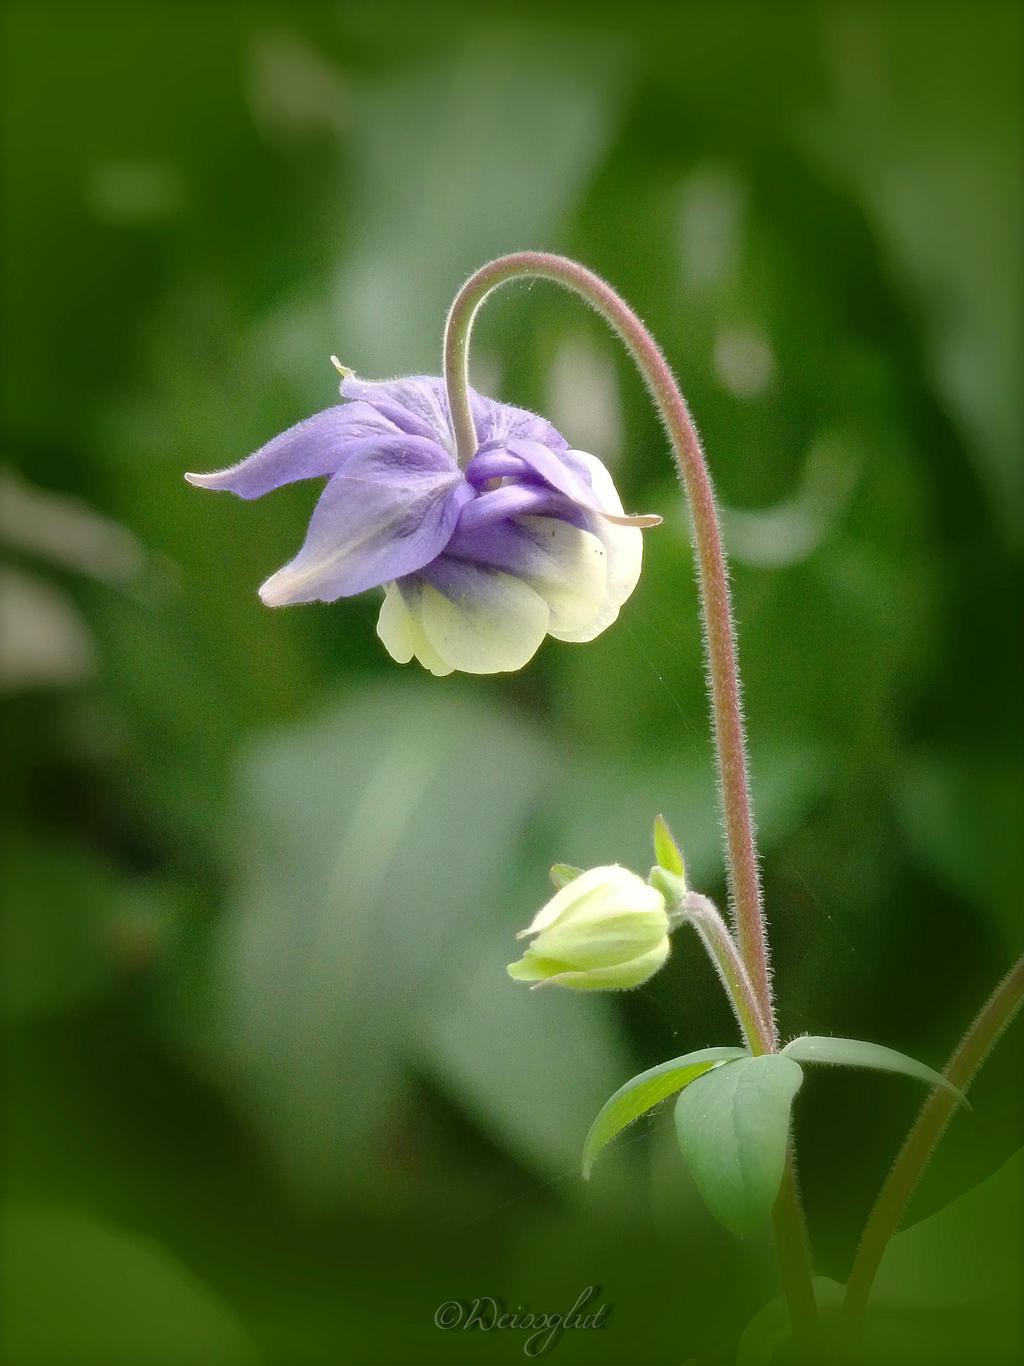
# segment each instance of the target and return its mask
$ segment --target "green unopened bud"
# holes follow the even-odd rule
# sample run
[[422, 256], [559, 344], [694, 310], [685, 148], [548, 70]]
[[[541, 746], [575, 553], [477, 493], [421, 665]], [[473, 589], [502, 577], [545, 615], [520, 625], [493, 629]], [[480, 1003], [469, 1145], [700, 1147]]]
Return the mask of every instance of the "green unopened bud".
[[518, 938], [534, 937], [523, 957], [507, 969], [513, 978], [538, 986], [548, 984], [588, 990], [633, 988], [648, 979], [664, 964], [669, 952], [669, 923], [664, 896], [632, 872], [616, 865], [591, 869], [579, 875], [555, 894]]

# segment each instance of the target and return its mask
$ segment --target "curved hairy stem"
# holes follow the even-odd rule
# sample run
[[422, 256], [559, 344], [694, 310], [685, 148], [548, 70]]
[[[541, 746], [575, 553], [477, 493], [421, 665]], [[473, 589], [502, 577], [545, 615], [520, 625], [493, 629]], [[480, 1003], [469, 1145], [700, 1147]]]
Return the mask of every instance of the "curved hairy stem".
[[682, 901], [680, 911], [683, 923], [690, 923], [699, 935], [718, 973], [745, 1037], [751, 1045], [767, 1036], [768, 1031], [756, 993], [736, 944], [717, 908], [709, 899], [696, 892], [688, 891]]
[[444, 371], [460, 463], [470, 460], [477, 445], [468, 393], [468, 349], [474, 317], [486, 296], [499, 286], [517, 278], [538, 277], [552, 280], [583, 297], [604, 318], [623, 341], [642, 374], [664, 424], [691, 509], [700, 585], [711, 703], [725, 831], [730, 899], [743, 959], [755, 988], [767, 1028], [766, 1036], [751, 1043], [757, 1052], [777, 1047], [769, 973], [768, 954], [748, 784], [746, 748], [728, 584], [713, 491], [700, 443], [686, 404], [666, 360], [637, 315], [602, 279], [569, 259], [544, 253], [523, 252], [503, 257], [479, 269], [461, 289], [450, 309], [444, 338]]
[[[724, 824], [729, 895], [744, 975], [752, 990], [756, 1011], [733, 996], [753, 1054], [776, 1051], [778, 1047], [760, 881], [749, 792], [747, 753], [728, 583], [712, 485], [695, 426], [669, 365], [639, 318], [604, 280], [570, 259], [545, 253], [523, 252], [499, 258], [475, 272], [458, 293], [450, 309], [444, 336], [444, 372], [459, 461], [463, 466], [472, 458], [477, 444], [469, 397], [468, 352], [474, 318], [485, 298], [500, 285], [520, 278], [544, 277], [576, 293], [603, 317], [627, 348], [640, 371], [665, 427], [691, 511], [700, 592], [713, 730]], [[812, 1333], [817, 1318], [803, 1216], [791, 1158], [772, 1218], [784, 1284], [795, 1332]]]
[[[843, 1311], [853, 1317], [864, 1312], [887, 1243], [896, 1231], [926, 1165], [956, 1110], [958, 1099], [947, 1090], [940, 1088], [933, 1090], [924, 1103], [884, 1183], [866, 1225], [847, 1286]], [[1020, 959], [1001, 981], [971, 1025], [945, 1067], [944, 1075], [961, 1092], [965, 1092], [996, 1042], [1024, 1003], [1024, 958]]]

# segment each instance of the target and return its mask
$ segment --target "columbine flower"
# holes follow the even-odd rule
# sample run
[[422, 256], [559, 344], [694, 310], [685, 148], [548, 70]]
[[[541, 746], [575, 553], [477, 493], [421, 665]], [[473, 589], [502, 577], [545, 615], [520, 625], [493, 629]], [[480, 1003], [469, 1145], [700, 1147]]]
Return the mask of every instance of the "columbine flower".
[[630, 871], [615, 865], [587, 870], [560, 889], [518, 937], [535, 937], [522, 958], [507, 969], [511, 977], [537, 985], [550, 984], [582, 989], [626, 989], [648, 980], [664, 963], [669, 953], [669, 920], [663, 895]]
[[380, 586], [386, 591], [376, 630], [388, 651], [401, 664], [415, 657], [434, 674], [503, 672], [520, 668], [531, 659], [547, 633], [564, 641], [589, 641], [611, 624], [638, 581], [642, 551], [640, 528], [660, 522], [660, 517], [626, 517], [608, 472], [597, 458], [575, 450], [543, 418], [470, 392], [478, 447], [464, 471], [458, 466], [445, 388], [440, 378], [417, 377], [374, 383], [346, 375], [340, 387], [345, 401], [293, 427], [235, 466], [218, 473], [186, 476], [193, 484], [253, 499], [287, 483], [319, 476], [329, 477], [298, 555], [263, 584], [259, 594], [268, 606], [347, 597]]

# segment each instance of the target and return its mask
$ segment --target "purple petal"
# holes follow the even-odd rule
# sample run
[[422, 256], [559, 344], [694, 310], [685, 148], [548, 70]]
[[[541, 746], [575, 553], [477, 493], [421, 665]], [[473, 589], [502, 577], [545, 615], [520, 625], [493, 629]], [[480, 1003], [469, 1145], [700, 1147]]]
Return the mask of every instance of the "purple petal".
[[273, 606], [319, 599], [331, 602], [422, 569], [444, 549], [453, 534], [461, 508], [473, 495], [451, 457], [432, 441], [403, 436], [358, 442], [349, 450], [344, 470], [330, 480], [314, 512], [305, 543], [296, 558], [270, 578], [260, 590], [264, 602]]
[[365, 401], [403, 432], [438, 442], [447, 451], [454, 453], [454, 441], [443, 381], [435, 377], [419, 376], [376, 382], [361, 380], [349, 374], [341, 383], [341, 393], [346, 398]]
[[[340, 390], [345, 398], [366, 400], [403, 431], [437, 440], [454, 453], [454, 440], [446, 388], [442, 378], [427, 376], [418, 376], [379, 382], [364, 381], [350, 375], [343, 380]], [[470, 402], [478, 446], [515, 439], [539, 442], [558, 452], [568, 450], [568, 443], [546, 420], [523, 409], [492, 400], [469, 388]]]
[[515, 516], [565, 513], [571, 514], [574, 506], [561, 496], [544, 487], [510, 484], [476, 496], [463, 507], [455, 537], [472, 534]]
[[467, 478], [473, 485], [480, 487], [493, 479], [509, 477], [527, 479], [533, 474], [531, 468], [520, 458], [502, 449], [495, 449], [476, 454], [467, 464], [465, 472]]
[[186, 474], [187, 481], [202, 488], [231, 491], [244, 499], [254, 499], [287, 483], [336, 473], [344, 463], [349, 443], [369, 437], [394, 435], [398, 429], [380, 413], [365, 403], [352, 403], [327, 409], [291, 427], [244, 460], [229, 468], [212, 474]]
[[510, 441], [523, 440], [538, 443], [560, 454], [569, 448], [568, 443], [547, 420], [526, 410], [475, 395], [471, 389], [471, 403], [477, 436], [478, 447], [500, 443], [506, 446]]
[[[539, 562], [538, 545], [543, 552], [549, 539], [547, 532], [540, 531], [541, 523], [521, 523], [511, 518], [466, 524], [468, 511], [475, 505], [470, 504], [463, 512], [455, 533], [445, 550], [445, 558], [469, 561], [525, 576], [535, 573]], [[595, 534], [586, 514], [564, 515], [564, 501], [547, 499], [543, 504], [538, 498], [532, 506], [517, 509], [518, 514], [530, 517], [545, 517], [552, 523], [563, 523], [578, 530]], [[562, 506], [553, 510], [552, 501]]]
[[528, 573], [535, 544], [523, 528], [508, 520], [466, 531], [460, 527], [446, 548], [445, 558], [472, 562], [515, 574]]
[[502, 451], [519, 459], [534, 478], [539, 479], [579, 504], [588, 507], [593, 503], [593, 493], [587, 472], [582, 466], [566, 460], [563, 453], [557, 453], [540, 443], [526, 440], [513, 440], [502, 443]]
[[557, 454], [539, 443], [523, 440], [512, 440], [503, 444], [503, 450], [522, 460], [534, 476], [573, 501], [580, 508], [620, 525], [646, 527], [660, 524], [661, 517], [643, 515], [635, 516], [622, 513], [619, 506], [609, 508], [599, 497], [592, 486], [590, 472], [580, 453], [571, 450]]

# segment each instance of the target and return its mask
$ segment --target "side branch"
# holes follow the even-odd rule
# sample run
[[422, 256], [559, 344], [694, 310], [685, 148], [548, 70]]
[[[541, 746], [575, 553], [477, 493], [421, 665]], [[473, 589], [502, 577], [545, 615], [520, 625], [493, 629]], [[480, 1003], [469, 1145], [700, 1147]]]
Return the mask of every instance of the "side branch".
[[683, 923], [690, 923], [699, 935], [719, 975], [744, 1036], [753, 1051], [763, 1049], [770, 1033], [745, 965], [731, 934], [714, 904], [701, 894], [689, 890], [679, 907]]
[[[863, 1313], [886, 1246], [897, 1229], [930, 1156], [941, 1139], [958, 1104], [956, 1097], [941, 1087], [930, 1092], [913, 1124], [878, 1196], [867, 1223], [848, 1283], [842, 1311], [854, 1318]], [[958, 1090], [965, 1093], [989, 1053], [1024, 1003], [1024, 958], [1020, 959], [1000, 982], [949, 1059], [944, 1074]]]

